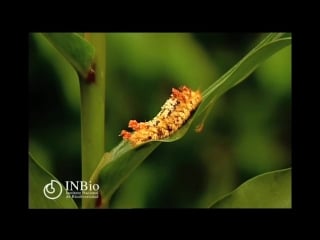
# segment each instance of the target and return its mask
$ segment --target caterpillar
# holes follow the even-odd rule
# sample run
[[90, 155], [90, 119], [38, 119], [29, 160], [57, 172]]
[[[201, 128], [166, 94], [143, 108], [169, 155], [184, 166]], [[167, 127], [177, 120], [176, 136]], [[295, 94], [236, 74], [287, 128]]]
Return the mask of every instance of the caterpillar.
[[125, 140], [127, 140], [132, 143], [133, 147], [152, 140], [158, 140], [166, 138], [171, 135], [184, 125], [185, 122], [190, 118], [193, 113], [198, 107], [202, 100], [202, 96], [200, 91], [192, 91], [189, 87], [183, 86], [178, 89], [172, 88], [172, 92], [169, 99], [165, 102], [160, 111], [152, 120], [145, 122], [139, 122], [135, 120], [129, 120], [128, 127], [135, 131], [131, 132], [122, 129], [120, 136]]

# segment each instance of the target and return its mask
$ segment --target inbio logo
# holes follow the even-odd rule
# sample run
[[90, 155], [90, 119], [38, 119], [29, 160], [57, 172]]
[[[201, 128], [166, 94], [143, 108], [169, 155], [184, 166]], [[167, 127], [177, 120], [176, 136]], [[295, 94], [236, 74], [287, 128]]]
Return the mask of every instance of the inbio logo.
[[[65, 181], [65, 190], [66, 198], [98, 198], [99, 196], [99, 192], [100, 186], [96, 183], [91, 183], [91, 181], [87, 182], [88, 181]], [[55, 180], [51, 180], [51, 182], [45, 185], [43, 189], [43, 193], [45, 197], [51, 200], [54, 200], [58, 198], [62, 195], [62, 192], [64, 187], [63, 186], [59, 181]]]
[[46, 198], [53, 200], [56, 199], [61, 196], [63, 190], [61, 184], [56, 180], [51, 180], [51, 182], [50, 183], [45, 185], [43, 189], [43, 192]]

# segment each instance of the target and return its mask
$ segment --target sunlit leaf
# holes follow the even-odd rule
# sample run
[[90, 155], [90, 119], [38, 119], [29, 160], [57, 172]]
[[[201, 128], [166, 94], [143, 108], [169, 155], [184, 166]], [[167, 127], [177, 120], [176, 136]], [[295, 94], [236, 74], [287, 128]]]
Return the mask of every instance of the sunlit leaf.
[[[65, 208], [77, 208], [77, 206], [73, 200], [67, 192], [63, 186], [53, 175], [48, 172], [43, 168], [34, 160], [29, 153], [29, 208], [35, 209], [36, 208], [49, 209], [54, 208], [52, 209]], [[46, 186], [48, 186], [47, 191], [48, 198], [44, 194]], [[54, 198], [57, 197], [56, 199], [49, 199], [50, 198]], [[53, 185], [46, 185], [51, 183]]]
[[232, 192], [225, 196], [221, 199], [212, 204], [211, 208], [291, 208], [291, 168], [287, 169], [279, 170], [259, 175], [247, 181], [240, 186]]

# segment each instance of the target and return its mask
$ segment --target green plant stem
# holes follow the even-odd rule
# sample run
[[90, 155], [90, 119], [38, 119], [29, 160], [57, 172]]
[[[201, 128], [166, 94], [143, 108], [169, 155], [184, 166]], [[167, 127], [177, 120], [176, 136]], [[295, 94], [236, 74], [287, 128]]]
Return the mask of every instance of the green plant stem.
[[[86, 34], [86, 38], [92, 43], [96, 50], [96, 53], [94, 61], [95, 69], [95, 76], [92, 82], [88, 81], [88, 79], [80, 78], [81, 100], [81, 129], [82, 161], [82, 181], [89, 181], [90, 177], [104, 153], [105, 139], [105, 85], [106, 63], [105, 34], [99, 33]], [[82, 208], [90, 208], [95, 206], [94, 204], [96, 199], [84, 198], [82, 200]]]

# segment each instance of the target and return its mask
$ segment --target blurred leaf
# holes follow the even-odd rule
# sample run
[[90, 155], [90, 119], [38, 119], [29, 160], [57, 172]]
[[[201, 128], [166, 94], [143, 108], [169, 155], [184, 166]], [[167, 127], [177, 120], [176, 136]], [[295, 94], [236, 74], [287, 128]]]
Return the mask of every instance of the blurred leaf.
[[94, 47], [85, 39], [76, 33], [43, 33], [46, 38], [50, 41], [55, 48], [61, 52], [61, 53], [69, 62], [83, 78], [86, 78], [89, 72], [92, 68], [93, 61], [95, 53]]
[[[65, 98], [65, 101], [73, 111], [78, 112], [80, 111], [80, 102], [79, 79], [77, 71], [75, 69], [68, 61], [44, 35], [40, 33], [33, 33], [31, 39], [35, 42], [31, 46], [30, 52], [37, 52], [42, 55], [39, 57], [33, 57], [30, 62], [31, 66], [45, 70], [44, 76], [48, 75], [55, 80], [55, 83], [60, 83], [60, 87], [62, 92]], [[33, 78], [37, 79], [34, 74], [32, 74]], [[39, 76], [39, 80], [44, 77]], [[33, 154], [35, 152], [31, 151]]]
[[[133, 148], [131, 144], [127, 141], [123, 141], [110, 152], [105, 153], [98, 166], [93, 174], [90, 179], [91, 182], [98, 182], [100, 187], [101, 194], [103, 201], [103, 205], [108, 205], [110, 198], [115, 191], [120, 185], [143, 161], [150, 153], [160, 145], [160, 142], [153, 142], [145, 144], [138, 148]], [[94, 207], [93, 198], [91, 202], [86, 202], [91, 206], [85, 206], [86, 208], [90, 207]]]
[[[44, 187], [48, 184], [53, 180], [59, 181], [52, 175], [45, 170], [34, 160], [29, 153], [29, 208], [51, 208], [55, 209], [62, 208], [78, 208], [72, 198], [70, 198], [69, 194], [66, 194], [66, 191], [62, 184], [60, 183], [62, 194], [61, 192], [61, 196], [56, 199], [49, 199], [44, 196]], [[60, 191], [60, 187], [57, 188], [58, 184], [57, 182], [53, 187], [55, 187], [54, 194], [56, 191]]]
[[228, 90], [242, 81], [247, 77], [262, 63], [272, 55], [283, 48], [291, 44], [291, 38], [280, 38], [282, 34], [270, 34], [264, 39], [240, 61], [225, 74], [215, 82], [206, 90], [203, 93], [203, 101], [191, 119], [180, 129], [170, 137], [159, 141], [151, 141], [134, 148], [127, 142], [123, 141], [109, 153], [105, 154], [92, 176], [91, 179], [93, 182], [98, 181], [101, 191], [103, 201], [106, 207], [109, 200], [113, 193], [137, 166], [141, 164], [144, 159], [162, 142], [170, 142], [178, 140], [185, 135], [194, 120], [201, 120], [206, 110], [210, 108], [219, 97]]
[[108, 33], [108, 42], [109, 46], [108, 55], [110, 59], [109, 64], [114, 64], [120, 66], [130, 72], [130, 81], [136, 77], [140, 81], [135, 81], [135, 85], [146, 86], [154, 84], [151, 80], [161, 76], [170, 79], [176, 85], [186, 85], [192, 88], [208, 86], [216, 76], [216, 69], [208, 55], [202, 47], [197, 42], [190, 33]]
[[53, 172], [54, 167], [52, 161], [50, 152], [48, 152], [48, 151], [45, 146], [44, 146], [33, 138], [30, 137], [29, 142], [29, 152], [31, 152], [33, 153], [33, 157], [38, 161], [41, 166], [49, 172]]
[[235, 190], [214, 203], [210, 208], [291, 208], [291, 168], [288, 169], [280, 170], [262, 174], [251, 179], [247, 181], [240, 186]]

